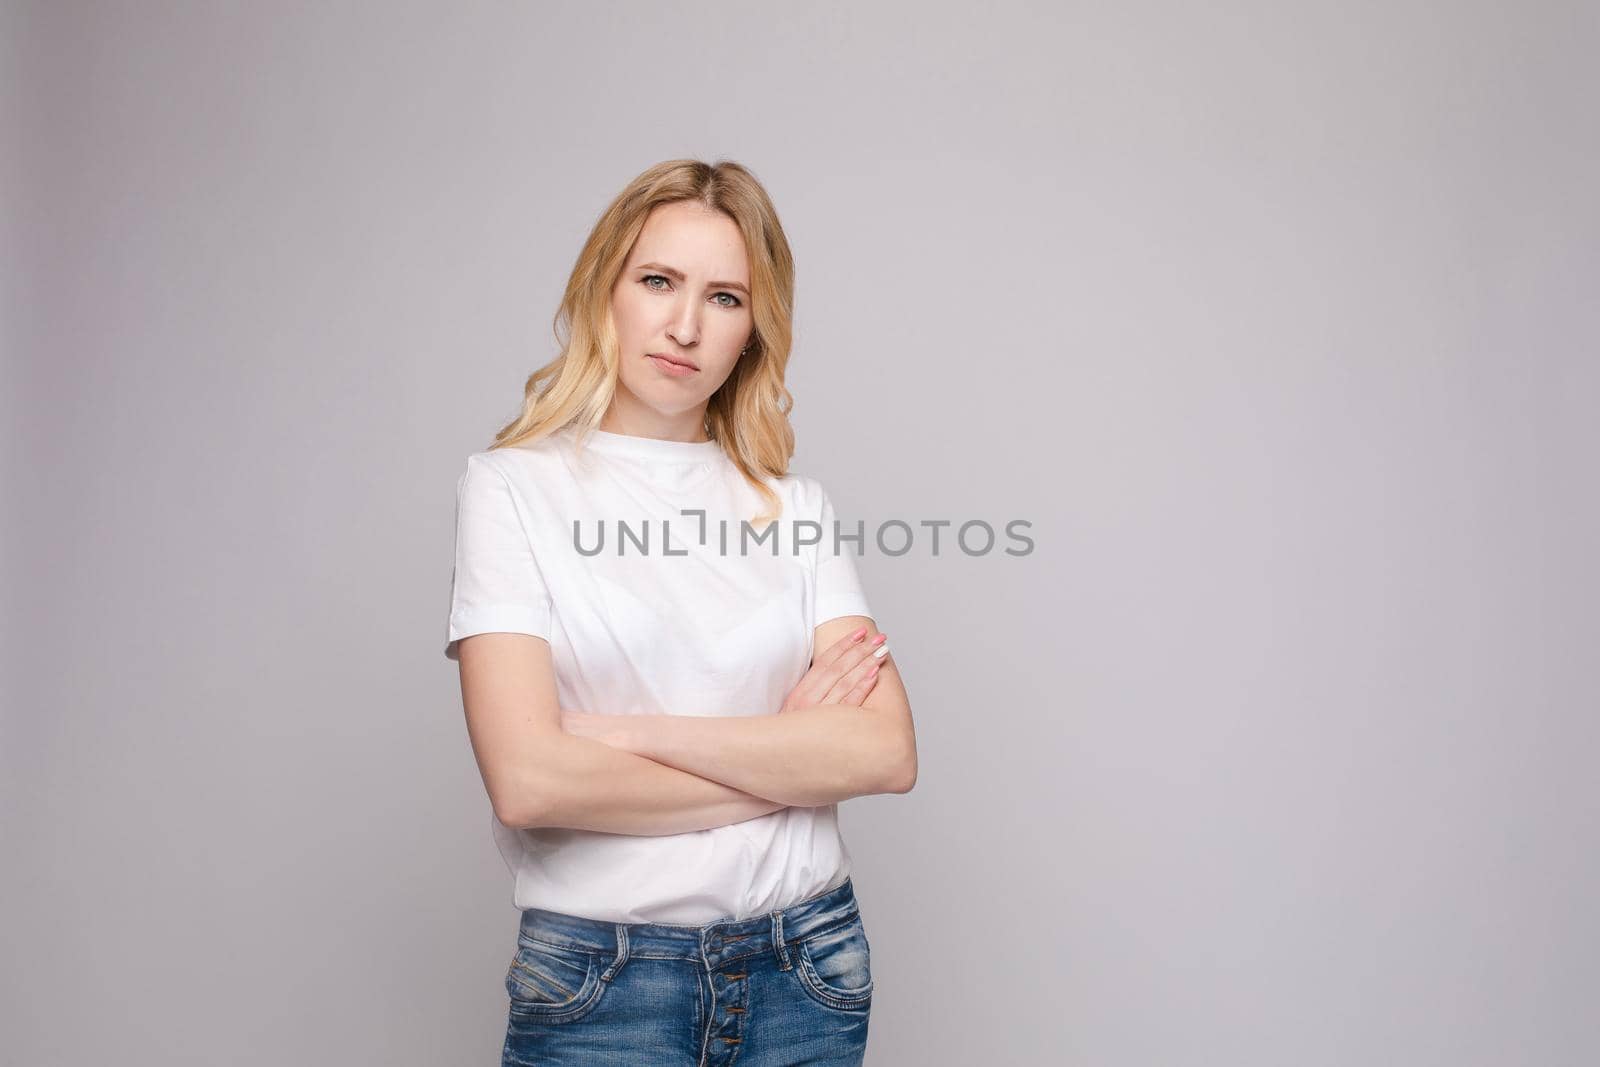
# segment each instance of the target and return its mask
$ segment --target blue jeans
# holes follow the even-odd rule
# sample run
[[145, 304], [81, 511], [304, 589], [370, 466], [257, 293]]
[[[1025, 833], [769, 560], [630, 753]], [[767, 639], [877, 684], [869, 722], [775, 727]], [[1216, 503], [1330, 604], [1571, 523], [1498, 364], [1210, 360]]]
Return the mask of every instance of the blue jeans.
[[840, 886], [781, 910], [742, 920], [725, 920], [698, 926], [651, 923], [613, 923], [537, 909], [522, 911], [517, 950], [504, 982], [511, 1001], [502, 1065], [661, 1065], [665, 1067], [777, 1067], [802, 1063], [836, 1067], [863, 1064], [873, 986], [869, 944], [849, 878]]

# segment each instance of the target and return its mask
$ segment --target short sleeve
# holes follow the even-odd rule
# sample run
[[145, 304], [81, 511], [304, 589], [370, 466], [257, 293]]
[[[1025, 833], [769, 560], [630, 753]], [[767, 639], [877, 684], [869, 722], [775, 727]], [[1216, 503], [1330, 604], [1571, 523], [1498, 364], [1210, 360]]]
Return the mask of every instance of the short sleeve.
[[865, 543], [864, 523], [859, 520], [853, 523], [837, 523], [831, 499], [819, 484], [821, 537], [817, 548], [815, 625], [844, 616], [860, 615], [871, 617], [871, 611], [857, 574], [855, 558]]
[[466, 469], [458, 480], [454, 554], [445, 656], [459, 661], [458, 640], [485, 632], [519, 632], [549, 639], [552, 615], [551, 598], [535, 559], [532, 544], [518, 511], [516, 495], [503, 472], [481, 452], [468, 457]]

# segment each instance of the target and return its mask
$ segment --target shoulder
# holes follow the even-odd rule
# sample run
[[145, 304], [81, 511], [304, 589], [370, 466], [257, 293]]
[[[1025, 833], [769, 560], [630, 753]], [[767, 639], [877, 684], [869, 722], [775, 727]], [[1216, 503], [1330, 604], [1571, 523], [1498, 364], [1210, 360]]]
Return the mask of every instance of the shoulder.
[[458, 478], [458, 486], [464, 488], [471, 486], [486, 486], [506, 481], [506, 473], [498, 449], [474, 452], [467, 455], [462, 465]]
[[515, 486], [541, 482], [556, 472], [566, 469], [562, 459], [562, 444], [549, 436], [532, 443], [497, 447], [474, 452], [466, 456], [462, 479], [475, 475], [491, 474], [499, 476]]
[[825, 494], [822, 485], [816, 478], [802, 473], [790, 472], [785, 475], [769, 478], [768, 483], [778, 495], [785, 512], [800, 517], [814, 517], [820, 514]]
[[498, 509], [510, 506], [530, 512], [545, 512], [557, 508], [565, 493], [567, 475], [564, 466], [548, 449], [529, 449], [507, 446], [473, 452], [466, 456], [456, 482], [458, 508], [469, 502], [473, 509]]

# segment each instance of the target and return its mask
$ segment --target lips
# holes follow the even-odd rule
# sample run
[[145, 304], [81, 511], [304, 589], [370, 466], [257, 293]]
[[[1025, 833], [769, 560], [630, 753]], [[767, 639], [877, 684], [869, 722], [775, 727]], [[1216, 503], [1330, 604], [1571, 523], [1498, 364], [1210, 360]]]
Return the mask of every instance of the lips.
[[684, 358], [662, 353], [650, 353], [646, 355], [693, 370], [699, 370], [698, 366], [692, 362]]

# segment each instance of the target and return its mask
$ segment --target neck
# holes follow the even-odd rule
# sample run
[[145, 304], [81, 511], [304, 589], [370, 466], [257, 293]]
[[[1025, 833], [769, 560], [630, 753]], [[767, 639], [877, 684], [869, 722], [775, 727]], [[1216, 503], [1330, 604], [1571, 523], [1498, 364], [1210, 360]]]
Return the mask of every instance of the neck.
[[642, 405], [624, 403], [620, 395], [615, 398], [597, 427], [607, 432], [645, 438], [691, 443], [699, 443], [711, 440], [705, 431], [705, 415], [707, 406], [703, 403], [695, 409], [672, 416], [665, 416]]

